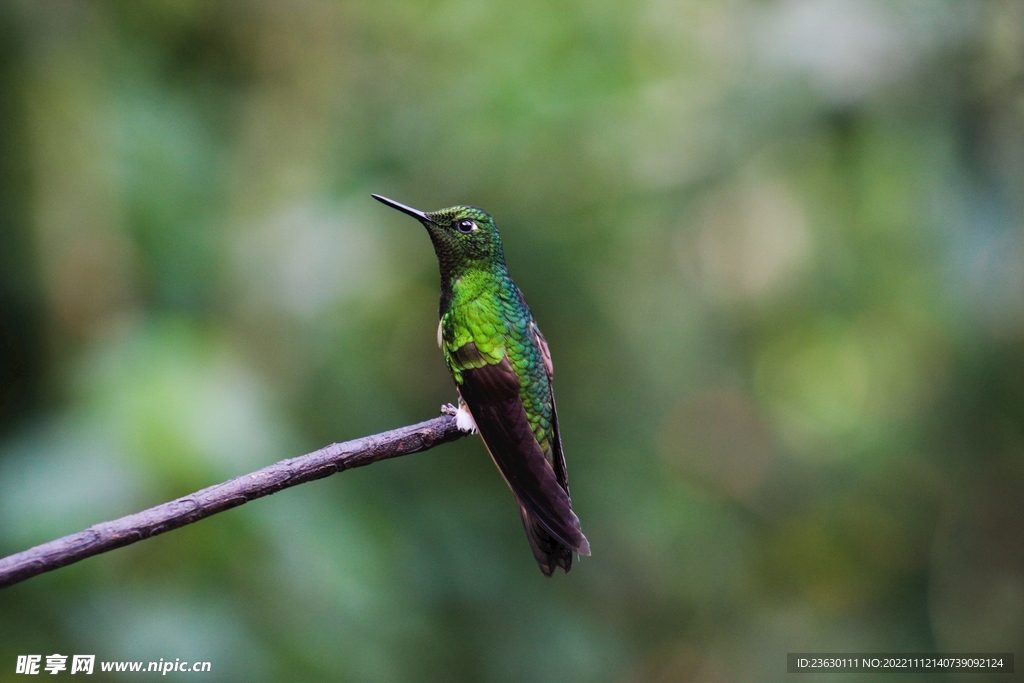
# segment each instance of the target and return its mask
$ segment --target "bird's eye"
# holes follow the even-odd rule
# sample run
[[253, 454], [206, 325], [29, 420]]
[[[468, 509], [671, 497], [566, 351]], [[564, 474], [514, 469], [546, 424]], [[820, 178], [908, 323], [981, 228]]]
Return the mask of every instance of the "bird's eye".
[[465, 219], [458, 222], [456, 226], [459, 231], [463, 233], [468, 233], [472, 232], [478, 228], [478, 227], [474, 221], [467, 219]]

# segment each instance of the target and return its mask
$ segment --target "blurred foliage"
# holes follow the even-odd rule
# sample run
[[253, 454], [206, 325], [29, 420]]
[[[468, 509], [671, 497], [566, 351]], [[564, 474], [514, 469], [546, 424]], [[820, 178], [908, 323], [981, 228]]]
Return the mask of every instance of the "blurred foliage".
[[464, 202], [486, 207], [502, 227], [509, 264], [551, 343], [574, 502], [595, 552], [566, 576], [543, 580], [526, 546], [511, 497], [476, 439], [314, 483], [0, 592], [0, 680], [12, 679], [16, 654], [93, 653], [101, 660], [211, 660], [212, 680], [713, 682], [784, 679], [786, 651], [1024, 651], [1024, 5], [1018, 1], [775, 0], [596, 2], [149, 0], [8, 0], [0, 5], [0, 552], [20, 549], [329, 443], [428, 418], [455, 395], [435, 344], [437, 272], [428, 239], [411, 221], [370, 201], [371, 190], [428, 210]]

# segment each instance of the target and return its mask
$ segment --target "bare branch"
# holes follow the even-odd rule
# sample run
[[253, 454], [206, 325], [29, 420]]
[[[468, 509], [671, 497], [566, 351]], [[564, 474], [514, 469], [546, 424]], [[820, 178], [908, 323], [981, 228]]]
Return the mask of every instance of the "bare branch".
[[440, 444], [457, 440], [466, 434], [457, 428], [455, 418], [448, 414], [428, 421], [339, 444], [333, 444], [312, 453], [283, 461], [254, 472], [123, 518], [94, 525], [80, 532], [48, 542], [0, 560], [0, 588], [12, 585], [32, 577], [79, 561], [192, 523], [253, 500], [302, 483], [326, 477], [341, 471], [370, 464], [381, 460], [424, 451]]

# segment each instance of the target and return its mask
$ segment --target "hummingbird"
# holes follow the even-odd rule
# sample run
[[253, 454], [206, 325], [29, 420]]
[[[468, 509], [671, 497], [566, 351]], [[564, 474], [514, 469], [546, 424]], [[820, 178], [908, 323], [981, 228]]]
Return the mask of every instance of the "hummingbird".
[[557, 566], [568, 573], [575, 553], [589, 557], [591, 549], [572, 508], [552, 386], [553, 368], [550, 350], [522, 294], [508, 272], [497, 227], [491, 215], [473, 206], [457, 206], [426, 213], [373, 193], [375, 199], [420, 221], [428, 232], [438, 260], [440, 272], [440, 299], [437, 341], [458, 391], [457, 425], [462, 431], [477, 432], [516, 500], [526, 535], [541, 572], [550, 578]]

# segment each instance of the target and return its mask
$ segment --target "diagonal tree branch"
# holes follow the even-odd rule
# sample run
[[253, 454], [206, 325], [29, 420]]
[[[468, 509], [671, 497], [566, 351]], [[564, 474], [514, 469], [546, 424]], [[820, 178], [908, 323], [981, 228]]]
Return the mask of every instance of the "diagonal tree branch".
[[450, 408], [446, 407], [444, 415], [424, 422], [339, 444], [333, 444], [312, 453], [282, 461], [252, 473], [204, 489], [170, 502], [115, 520], [94, 525], [82, 531], [40, 545], [0, 560], [0, 588], [12, 585], [32, 577], [79, 561], [192, 523], [253, 500], [299, 484], [326, 477], [341, 471], [370, 464], [381, 460], [424, 451], [467, 435], [458, 429]]

